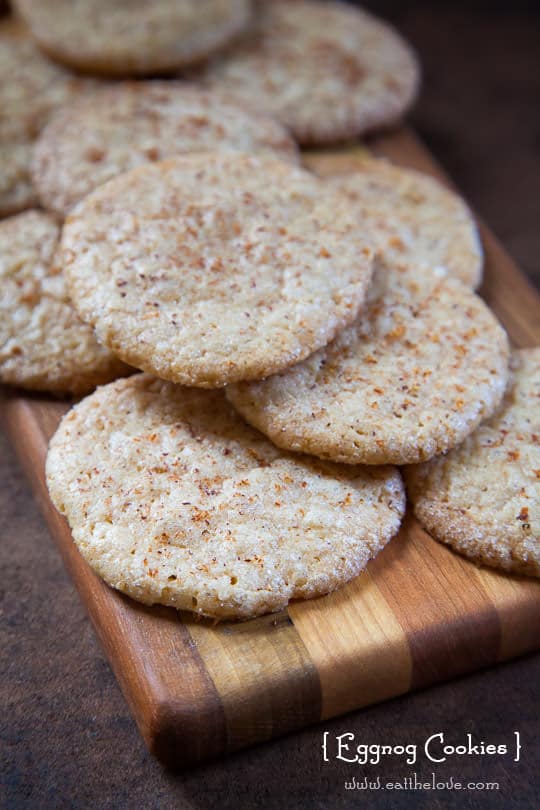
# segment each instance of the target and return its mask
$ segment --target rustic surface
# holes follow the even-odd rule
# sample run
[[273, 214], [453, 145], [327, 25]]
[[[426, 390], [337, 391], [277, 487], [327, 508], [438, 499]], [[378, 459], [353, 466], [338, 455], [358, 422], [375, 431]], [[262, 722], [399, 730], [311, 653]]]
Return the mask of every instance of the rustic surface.
[[[71, 588], [8, 448], [2, 443], [2, 559], [4, 575], [2, 649], [8, 649], [2, 681], [9, 712], [2, 716], [2, 751], [8, 755], [4, 767], [11, 806], [80, 807], [176, 806], [187, 807], [277, 806], [340, 807], [354, 806], [360, 798], [344, 792], [342, 780], [351, 776], [351, 767], [320, 766], [321, 726], [179, 777], [167, 775], [147, 756], [75, 594]], [[514, 16], [489, 21], [490, 47], [483, 50], [482, 66], [478, 62], [479, 20], [417, 11], [400, 25], [421, 50], [429, 77], [431, 61], [446, 60], [449, 98], [443, 99], [440, 85], [428, 84], [416, 118], [430, 140], [429, 121], [438, 134], [442, 119], [446, 142], [430, 142], [458, 183], [519, 259], [535, 262], [539, 238], [532, 214], [536, 198], [532, 136], [538, 124], [532, 101], [537, 47], [531, 20], [519, 25]], [[507, 806], [532, 806], [537, 776], [531, 752], [537, 717], [539, 659], [528, 659], [324, 724], [336, 734], [352, 728], [366, 740], [386, 743], [421, 740], [438, 729], [462, 733], [471, 731], [480, 738], [506, 739], [516, 725], [522, 731], [526, 748], [519, 766], [497, 761], [479, 765], [476, 761], [437, 767], [437, 775], [500, 780], [499, 801]], [[500, 153], [514, 165], [505, 185], [493, 182], [492, 164]], [[447, 806], [444, 793], [434, 798], [417, 793], [415, 806]], [[410, 769], [392, 760], [384, 775], [396, 778], [406, 775]], [[459, 54], [454, 52], [447, 33], [460, 22]], [[517, 63], [521, 68], [494, 79], [503, 52], [505, 69]], [[408, 796], [386, 798], [385, 807], [401, 807]], [[486, 806], [477, 796], [468, 794], [469, 807]], [[383, 770], [370, 768], [372, 777]], [[497, 120], [491, 128], [490, 113]], [[467, 119], [466, 132], [459, 127]]]

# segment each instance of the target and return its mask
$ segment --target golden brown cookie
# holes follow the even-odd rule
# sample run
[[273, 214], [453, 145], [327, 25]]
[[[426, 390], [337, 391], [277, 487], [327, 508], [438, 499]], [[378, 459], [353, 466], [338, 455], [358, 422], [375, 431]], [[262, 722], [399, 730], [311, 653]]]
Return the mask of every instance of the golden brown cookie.
[[221, 619], [244, 619], [284, 608], [290, 599], [314, 597], [332, 591], [357, 575], [398, 530], [405, 506], [404, 489], [397, 469], [343, 467], [283, 453], [241, 420], [220, 393], [183, 388], [143, 374], [101, 388], [66, 414], [51, 443], [47, 460], [47, 481], [54, 504], [68, 518], [75, 542], [88, 563], [109, 585], [146, 604], [158, 603]]
[[29, 26], [39, 46], [53, 58], [78, 70], [108, 76], [150, 75], [171, 72], [205, 58], [227, 42], [244, 28], [250, 17], [250, 0], [120, 0], [14, 0], [14, 5]]
[[206, 86], [230, 90], [252, 107], [269, 113], [288, 127], [301, 144], [320, 144], [353, 138], [366, 132], [393, 124], [403, 116], [415, 98], [419, 82], [419, 66], [411, 49], [389, 25], [364, 11], [344, 3], [307, 0], [275, 0], [256, 4], [257, 14], [249, 34], [222, 54], [218, 54], [197, 76]]
[[242, 379], [258, 379], [294, 364], [327, 343], [356, 316], [363, 303], [372, 272], [373, 254], [341, 194], [327, 192], [322, 181], [308, 172], [274, 158], [230, 152], [182, 156], [137, 168], [106, 183], [78, 204], [66, 221], [62, 236], [62, 260], [74, 303], [84, 321], [95, 327], [98, 339], [126, 362], [162, 378], [187, 385], [218, 387]]
[[57, 214], [65, 216], [73, 205], [95, 188], [117, 175], [144, 163], [157, 161], [177, 154], [219, 150], [270, 153], [296, 164], [299, 160], [296, 146], [283, 127], [272, 119], [251, 114], [218, 93], [207, 92], [186, 83], [170, 81], [121, 83], [102, 90], [59, 112], [48, 125], [37, 142], [34, 155], [33, 180], [42, 204]]
[[506, 334], [482, 300], [456, 279], [381, 265], [376, 270], [368, 307], [352, 326], [343, 331], [333, 343], [288, 370], [261, 381], [234, 385], [227, 389], [227, 396], [241, 414], [282, 448], [311, 453], [322, 458], [352, 464], [411, 463], [428, 459], [460, 443], [481, 421], [492, 414], [500, 402], [506, 385], [509, 348]]
[[59, 227], [50, 215], [37, 211], [28, 211], [0, 222], [0, 381], [25, 388], [62, 394], [80, 395], [89, 392], [97, 385], [128, 373], [128, 369], [107, 350], [98, 344], [91, 328], [81, 322], [70, 302], [64, 277], [52, 263], [59, 240]]
[[511, 380], [502, 405], [494, 416], [483, 424], [459, 446], [444, 456], [406, 470], [408, 490], [418, 519], [435, 538], [476, 562], [519, 574], [540, 576], [540, 348], [517, 350], [513, 358]]

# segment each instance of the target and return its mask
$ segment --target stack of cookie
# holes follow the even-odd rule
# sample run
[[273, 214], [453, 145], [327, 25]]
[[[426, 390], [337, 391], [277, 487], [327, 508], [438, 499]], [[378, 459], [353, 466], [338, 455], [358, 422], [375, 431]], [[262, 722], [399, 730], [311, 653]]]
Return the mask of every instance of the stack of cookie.
[[[481, 281], [482, 251], [472, 218], [463, 201], [431, 179], [367, 156], [353, 175], [322, 177], [300, 167], [299, 145], [352, 138], [397, 120], [412, 102], [419, 78], [416, 62], [408, 46], [388, 26], [347, 5], [301, 1], [256, 3], [232, 2], [141, 4], [140, 16], [123, 17], [123, 4], [68, 3], [52, 16], [48, 3], [18, 0], [18, 7], [39, 47], [66, 66], [96, 74], [76, 100], [64, 99], [54, 112], [50, 103], [32, 130], [31, 192], [42, 207], [0, 221], [0, 379], [36, 390], [82, 395], [111, 380], [69, 411], [51, 442], [46, 471], [52, 500], [68, 519], [80, 551], [107, 583], [143, 602], [164, 604], [220, 619], [246, 618], [285, 607], [289, 600], [325, 594], [357, 575], [397, 532], [405, 511], [405, 489], [398, 466], [403, 466], [417, 515], [437, 538], [482, 561], [522, 573], [540, 574], [538, 406], [540, 351], [518, 352], [510, 374], [507, 335], [474, 290]], [[184, 68], [220, 50], [184, 79], [125, 80]]]

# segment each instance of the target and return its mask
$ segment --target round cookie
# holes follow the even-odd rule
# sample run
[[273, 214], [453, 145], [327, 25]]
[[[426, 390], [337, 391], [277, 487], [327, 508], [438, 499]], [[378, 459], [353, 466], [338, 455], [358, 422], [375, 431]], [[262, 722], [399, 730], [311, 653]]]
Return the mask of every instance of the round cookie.
[[301, 144], [321, 144], [355, 137], [363, 133], [395, 123], [411, 105], [416, 95], [419, 82], [419, 67], [412, 50], [390, 26], [367, 13], [343, 3], [302, 0], [275, 0], [257, 3], [257, 14], [249, 35], [207, 64], [197, 77], [208, 86], [231, 90], [248, 104], [271, 114], [287, 126]]
[[59, 227], [50, 215], [37, 211], [29, 211], [0, 222], [0, 381], [29, 389], [64, 394], [80, 395], [89, 392], [97, 385], [127, 373], [128, 369], [107, 350], [98, 344], [91, 328], [81, 322], [70, 303], [64, 277], [52, 263], [59, 239]]
[[262, 381], [235, 385], [226, 390], [228, 397], [241, 414], [282, 448], [311, 453], [320, 457], [351, 464], [411, 463], [426, 460], [458, 444], [484, 419], [491, 415], [501, 400], [506, 385], [509, 348], [506, 334], [482, 300], [457, 280], [383, 265], [377, 267], [368, 305], [355, 324], [342, 332], [332, 344], [285, 372]]
[[146, 75], [170, 72], [203, 59], [227, 42], [244, 28], [250, 17], [250, 0], [154, 0], [150, 2], [144, 0], [16, 0], [15, 6], [30, 28], [40, 47], [52, 57], [78, 70], [113, 76]]
[[495, 415], [483, 424], [459, 446], [444, 456], [406, 470], [407, 485], [416, 516], [433, 537], [476, 562], [519, 574], [540, 576], [540, 348], [516, 351], [512, 361], [512, 376], [503, 403]]
[[126, 362], [162, 378], [188, 385], [214, 388], [243, 379], [258, 379], [294, 364], [327, 343], [359, 313], [371, 277], [373, 255], [340, 194], [326, 193], [321, 181], [308, 172], [270, 157], [228, 153], [208, 153], [178, 157], [139, 167], [108, 182], [77, 204], [63, 228], [61, 261], [68, 278], [73, 301], [83, 319], [95, 327], [98, 339]]
[[391, 164], [387, 160], [365, 157], [358, 164], [359, 171], [329, 178], [327, 182], [331, 188], [341, 190], [358, 210], [360, 220], [388, 262], [392, 264], [407, 263], [426, 270], [446, 271], [474, 289], [479, 286], [482, 278], [483, 256], [481, 242], [472, 214], [463, 200], [435, 179], [419, 172]]
[[247, 618], [285, 608], [290, 599], [314, 597], [334, 590], [358, 574], [398, 530], [405, 508], [404, 489], [397, 469], [343, 467], [283, 453], [241, 420], [226, 401], [223, 393], [184, 388], [141, 374], [100, 388], [66, 415], [51, 442], [47, 462], [47, 480], [53, 503], [68, 518], [76, 545], [93, 569], [111, 586], [146, 604], [158, 603], [220, 619]]
[[36, 144], [34, 155], [33, 180], [42, 204], [56, 213], [65, 216], [73, 205], [98, 186], [115, 176], [139, 165], [187, 152], [219, 151], [268, 152], [294, 163], [298, 162], [297, 147], [282, 126], [271, 119], [251, 114], [218, 93], [207, 92], [186, 83], [155, 81], [151, 82], [124, 83], [105, 89], [59, 112], [49, 123]]

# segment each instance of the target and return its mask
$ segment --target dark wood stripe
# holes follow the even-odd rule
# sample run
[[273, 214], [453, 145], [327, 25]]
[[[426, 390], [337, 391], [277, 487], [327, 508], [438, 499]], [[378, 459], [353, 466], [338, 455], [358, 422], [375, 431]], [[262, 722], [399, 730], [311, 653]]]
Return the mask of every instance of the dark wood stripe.
[[373, 561], [372, 575], [376, 577], [378, 586], [406, 633], [412, 656], [411, 690], [416, 688], [492, 664], [497, 661], [501, 633], [498, 614], [475, 574], [475, 567], [432, 539], [423, 530], [413, 516], [408, 516], [400, 533], [389, 545], [383, 555]]
[[[227, 726], [224, 708], [219, 695], [200, 655], [180, 615], [175, 610], [158, 606], [146, 607], [120, 596], [125, 603], [128, 619], [127, 633], [129, 637], [127, 648], [109, 650], [112, 662], [120, 658], [122, 669], [132, 666], [142, 678], [144, 703], [134, 712], [142, 718], [146, 717], [148, 726], [145, 738], [149, 748], [159, 759], [171, 768], [200, 762], [223, 754], [227, 749]], [[129, 646], [135, 655], [131, 664], [127, 659], [131, 656]], [[127, 699], [134, 687], [129, 683]], [[134, 623], [138, 626], [134, 634]]]
[[227, 720], [227, 749], [231, 751], [252, 743], [268, 739], [321, 720], [321, 687], [318, 672], [312, 661], [302, 640], [287, 613], [282, 613], [265, 616], [246, 622], [215, 625], [190, 618], [186, 619], [191, 635], [200, 651], [222, 701]]

